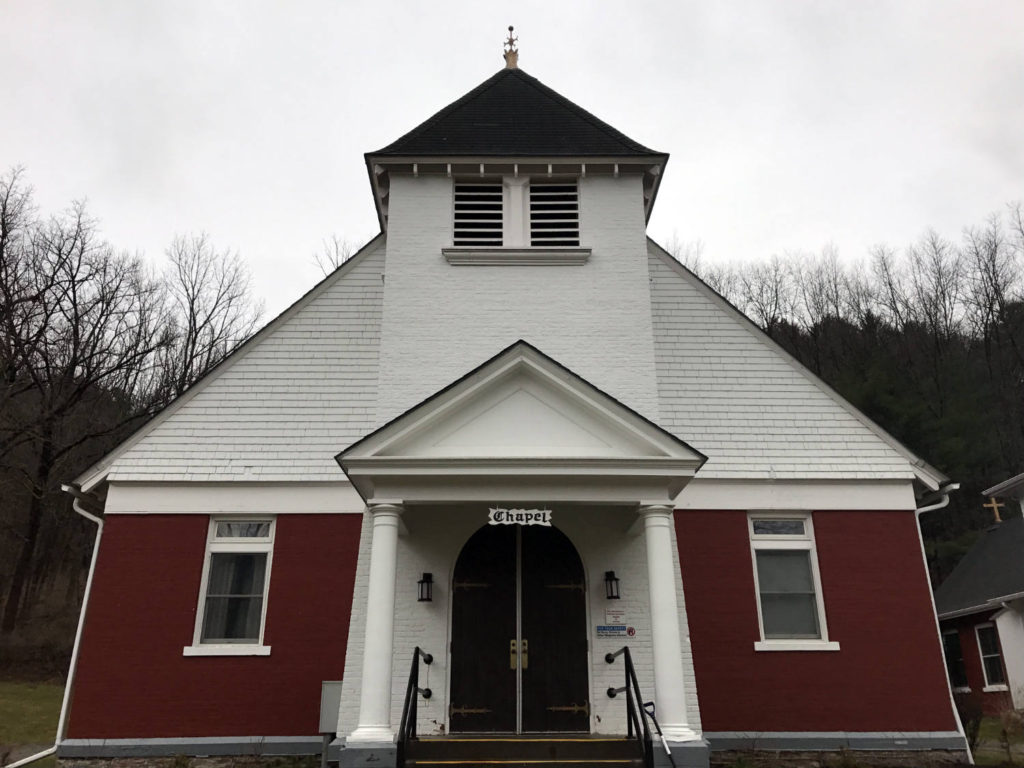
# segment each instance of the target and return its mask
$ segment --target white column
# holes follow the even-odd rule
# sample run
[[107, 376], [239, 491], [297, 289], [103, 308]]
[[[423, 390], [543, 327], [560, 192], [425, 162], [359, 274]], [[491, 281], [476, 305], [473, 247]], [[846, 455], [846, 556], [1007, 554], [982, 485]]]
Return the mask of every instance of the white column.
[[370, 506], [372, 527], [361, 685], [359, 718], [357, 727], [347, 739], [347, 744], [393, 742], [395, 734], [390, 722], [395, 592], [399, 519], [403, 510], [399, 504], [381, 504]]
[[698, 734], [689, 727], [687, 721], [681, 643], [676, 595], [675, 572], [673, 565], [671, 527], [673, 523], [672, 506], [642, 505], [639, 511], [644, 523], [649, 586], [655, 689], [656, 714], [666, 741], [685, 741], [699, 738]]

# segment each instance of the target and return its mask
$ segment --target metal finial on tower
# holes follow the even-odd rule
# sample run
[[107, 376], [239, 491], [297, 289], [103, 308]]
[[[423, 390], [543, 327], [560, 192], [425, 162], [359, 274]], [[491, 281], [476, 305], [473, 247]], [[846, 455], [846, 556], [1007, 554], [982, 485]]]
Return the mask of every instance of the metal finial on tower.
[[505, 60], [507, 69], [518, 69], [518, 51], [517, 46], [518, 38], [513, 35], [514, 28], [511, 24], [508, 28], [509, 35], [508, 38], [504, 43], [504, 51], [503, 55]]

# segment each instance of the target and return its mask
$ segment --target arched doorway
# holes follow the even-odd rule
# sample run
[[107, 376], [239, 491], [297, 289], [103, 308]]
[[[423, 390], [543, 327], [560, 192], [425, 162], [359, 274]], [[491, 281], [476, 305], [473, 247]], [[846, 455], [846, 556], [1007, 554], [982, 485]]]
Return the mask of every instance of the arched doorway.
[[477, 531], [464, 546], [455, 565], [452, 594], [451, 689], [449, 704], [449, 723], [451, 732], [589, 732], [586, 613], [584, 567], [573, 545], [561, 531], [551, 527], [488, 525]]

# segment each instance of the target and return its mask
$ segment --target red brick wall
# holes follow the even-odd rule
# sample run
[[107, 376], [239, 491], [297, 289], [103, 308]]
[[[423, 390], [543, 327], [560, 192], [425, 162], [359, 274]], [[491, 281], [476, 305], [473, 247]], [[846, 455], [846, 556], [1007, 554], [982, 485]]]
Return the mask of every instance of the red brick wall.
[[268, 657], [183, 657], [182, 648], [192, 643], [209, 519], [206, 515], [111, 515], [106, 520], [80, 653], [68, 731], [69, 738], [101, 738], [281, 735], [317, 735], [321, 681], [342, 679], [361, 521], [361, 515], [280, 515], [277, 519], [264, 640], [273, 649]]
[[1008, 691], [998, 691], [984, 692], [985, 681], [975, 627], [979, 624], [989, 623], [995, 610], [944, 621], [940, 624], [943, 630], [954, 628], [959, 632], [968, 684], [971, 690], [968, 696], [980, 705], [985, 715], [996, 715], [1008, 709], [1012, 709], [1012, 697]]
[[677, 511], [675, 518], [703, 728], [708, 731], [943, 731], [956, 730], [918, 537], [915, 516], [912, 512], [815, 512], [813, 522], [830, 640], [841, 643], [839, 652], [754, 652], [754, 642], [760, 639], [746, 511]]

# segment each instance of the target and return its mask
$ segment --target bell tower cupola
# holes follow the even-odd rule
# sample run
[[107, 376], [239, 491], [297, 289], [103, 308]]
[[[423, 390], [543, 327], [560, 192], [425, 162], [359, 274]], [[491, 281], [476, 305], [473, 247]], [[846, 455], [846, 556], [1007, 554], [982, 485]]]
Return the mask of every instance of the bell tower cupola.
[[[383, 423], [462, 374], [465, 360], [481, 361], [522, 338], [569, 366], [650, 419], [658, 417], [646, 227], [668, 157], [635, 141], [519, 68], [519, 39], [510, 26], [503, 48], [505, 67], [392, 143], [366, 155], [366, 163], [386, 246], [380, 371], [392, 385], [380, 395], [377, 416]], [[456, 360], [445, 352], [456, 337], [463, 355]]]

